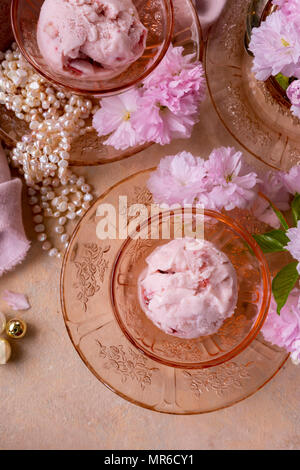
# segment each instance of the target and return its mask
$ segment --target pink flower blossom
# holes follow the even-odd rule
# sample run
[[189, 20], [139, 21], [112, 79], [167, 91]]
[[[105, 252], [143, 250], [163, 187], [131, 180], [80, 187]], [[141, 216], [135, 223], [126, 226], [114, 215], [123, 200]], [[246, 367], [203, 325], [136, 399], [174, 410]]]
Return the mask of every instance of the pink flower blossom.
[[287, 76], [300, 76], [300, 37], [299, 32], [294, 22], [289, 20], [283, 12], [279, 10], [268, 16], [266, 20], [261, 23], [260, 27], [253, 29], [252, 36], [249, 47], [250, 51], [254, 54], [253, 71], [258, 80], [265, 80], [272, 75], [274, 76], [281, 72], [283, 74]]
[[173, 138], [190, 138], [193, 128], [198, 119], [199, 105], [204, 98], [206, 86], [203, 67], [200, 62], [193, 62], [194, 56], [190, 55], [183, 56], [184, 51], [183, 47], [175, 47], [171, 45], [161, 63], [145, 81], [142, 87], [120, 95], [109, 98], [104, 98], [101, 102], [101, 108], [94, 116], [93, 124], [99, 136], [111, 134], [104, 144], [111, 145], [118, 149], [122, 149], [146, 142], [154, 142], [164, 145], [170, 143]]
[[291, 293], [284, 307], [282, 308], [280, 316], [277, 313], [277, 305], [273, 297], [272, 299], [267, 319], [262, 329], [262, 334], [266, 340], [273, 344], [286, 349], [292, 355], [292, 359], [296, 362], [300, 362], [300, 303], [299, 299], [300, 293], [300, 289], [294, 289]]
[[246, 208], [249, 204], [253, 202], [257, 195], [257, 184], [259, 181], [256, 173], [252, 172], [246, 174], [243, 172], [242, 153], [237, 151], [233, 148], [228, 148], [222, 147], [213, 151], [205, 165], [207, 172], [208, 179], [212, 187], [209, 197], [212, 204], [219, 210], [223, 208], [230, 211], [235, 208]]
[[[190, 138], [194, 126], [198, 119], [197, 113], [188, 114], [187, 112], [182, 114], [176, 114], [171, 111], [167, 105], [161, 104], [166, 102], [161, 94], [159, 97], [156, 90], [150, 92], [146, 92], [140, 101], [140, 104], [138, 109], [132, 118], [133, 125], [140, 137], [145, 141], [152, 141], [162, 145], [169, 144], [173, 138]], [[192, 102], [191, 108], [194, 112], [194, 105]]]
[[295, 166], [291, 168], [291, 170], [287, 173], [283, 173], [283, 171], [280, 175], [283, 182], [285, 188], [290, 194], [294, 195], [298, 192], [300, 195], [300, 166]]
[[[290, 206], [289, 202], [290, 196], [284, 184], [282, 175], [280, 172], [272, 171], [259, 174], [259, 178], [261, 181], [259, 189], [264, 195], [268, 197], [277, 208], [282, 211], [287, 211]], [[252, 209], [254, 216], [259, 220], [267, 224], [276, 229], [280, 228], [280, 222], [274, 211], [267, 200], [262, 197], [258, 197], [254, 202]]]
[[300, 0], [273, 0], [273, 4], [279, 7], [282, 13], [286, 16], [288, 20], [295, 22], [299, 24], [300, 1]]
[[27, 296], [23, 294], [12, 292], [14, 291], [5, 290], [3, 294], [2, 298], [12, 309], [16, 311], [23, 310], [27, 310], [31, 308], [30, 304], [29, 304]]
[[193, 204], [197, 196], [206, 191], [206, 172], [204, 166], [204, 161], [200, 158], [195, 157], [190, 153], [186, 152], [182, 152], [174, 156], [169, 156], [165, 157], [161, 160], [157, 169], [150, 177], [147, 184], [149, 189], [152, 193], [155, 202], [159, 204], [169, 204], [167, 205], [179, 204], [183, 206], [185, 204]]
[[184, 69], [174, 76], [169, 76], [165, 77], [165, 80], [161, 81], [159, 87], [149, 87], [145, 89], [152, 93], [156, 90], [161, 101], [161, 104], [166, 106], [173, 112], [177, 114], [181, 113], [186, 114], [184, 115], [198, 113], [199, 105], [205, 97], [205, 84], [204, 73], [202, 65], [199, 63], [194, 65], [192, 69]]
[[296, 117], [300, 118], [300, 80], [296, 80], [291, 83], [286, 92], [288, 97], [291, 102], [292, 106], [291, 107], [291, 111]]
[[194, 55], [183, 55], [184, 51], [183, 47], [175, 47], [171, 45], [161, 63], [144, 82], [145, 94], [156, 95], [157, 100], [163, 106], [167, 106], [174, 114], [193, 114], [197, 112], [199, 104], [205, 98], [206, 84], [202, 63], [193, 61]]
[[286, 247], [291, 254], [299, 263], [297, 267], [298, 272], [300, 275], [300, 220], [296, 228], [290, 228], [286, 233], [286, 234], [290, 241], [287, 245]]
[[159, 65], [146, 79], [144, 83], [147, 88], [152, 87], [159, 87], [162, 82], [171, 77], [175, 77], [183, 70], [193, 69], [198, 63], [193, 62], [194, 56], [193, 54], [188, 55], [184, 55], [184, 47], [174, 47], [171, 43], [168, 50], [168, 51]]
[[203, 66], [198, 62], [192, 62], [193, 55], [183, 56], [183, 47], [173, 47], [172, 44], [161, 63], [157, 68], [145, 81], [143, 91], [143, 95], [133, 119], [133, 123], [139, 135], [143, 137], [146, 141], [153, 141], [162, 145], [170, 143], [173, 138], [190, 138], [193, 128], [198, 119], [199, 105], [204, 98], [206, 89]]
[[283, 7], [284, 4], [288, 2], [288, 0], [274, 0], [271, 2], [275, 5], [281, 7], [279, 8]]
[[104, 136], [111, 134], [103, 144], [114, 146], [117, 149], [123, 150], [129, 147], [142, 143], [143, 141], [138, 134], [132, 124], [132, 116], [135, 112], [137, 108], [139, 100], [141, 99], [140, 94], [137, 90], [131, 90], [120, 95], [101, 99], [101, 108], [95, 114], [93, 120], [93, 125], [99, 136]]
[[175, 156], [170, 156], [162, 159], [156, 171], [151, 175], [148, 186], [154, 197], [155, 202], [159, 203], [174, 204], [192, 204], [196, 202], [202, 205], [207, 209], [220, 210], [224, 209], [231, 210], [236, 207], [245, 208], [248, 204], [252, 203], [257, 194], [257, 184], [259, 181], [256, 174], [252, 172], [247, 173], [242, 171], [241, 153], [232, 148], [220, 148], [212, 152], [208, 161], [195, 157], [189, 153], [183, 152]]

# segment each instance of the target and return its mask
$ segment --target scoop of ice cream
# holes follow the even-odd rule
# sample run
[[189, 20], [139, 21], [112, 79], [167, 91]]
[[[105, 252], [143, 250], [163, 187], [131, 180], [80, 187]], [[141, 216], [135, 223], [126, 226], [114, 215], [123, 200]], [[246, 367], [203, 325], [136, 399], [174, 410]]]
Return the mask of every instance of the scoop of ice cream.
[[55, 70], [61, 73], [103, 79], [111, 78], [118, 75], [142, 55], [146, 45], [147, 30], [140, 21], [137, 11], [131, 0], [45, 0], [41, 8], [37, 31], [37, 40], [40, 51], [47, 63]]
[[213, 244], [207, 241], [186, 238], [177, 239], [157, 248], [146, 260], [148, 266], [139, 278], [139, 296], [142, 309], [150, 320], [165, 333], [187, 339], [195, 338], [216, 333], [226, 318], [232, 316], [236, 307], [238, 292], [236, 272], [232, 264], [226, 255], [215, 248]]

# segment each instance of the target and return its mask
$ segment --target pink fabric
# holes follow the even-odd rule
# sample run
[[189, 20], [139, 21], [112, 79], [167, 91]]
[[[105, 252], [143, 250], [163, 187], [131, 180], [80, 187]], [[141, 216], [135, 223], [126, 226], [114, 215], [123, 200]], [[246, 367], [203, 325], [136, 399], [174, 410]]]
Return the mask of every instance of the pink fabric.
[[220, 15], [226, 3], [226, 0], [194, 0], [194, 2], [201, 24], [204, 33], [205, 35], [209, 27]]
[[20, 179], [11, 179], [11, 177], [5, 154], [0, 143], [0, 276], [13, 268], [23, 260], [30, 246], [30, 244], [26, 237], [23, 226], [22, 219], [21, 200], [22, 184]]

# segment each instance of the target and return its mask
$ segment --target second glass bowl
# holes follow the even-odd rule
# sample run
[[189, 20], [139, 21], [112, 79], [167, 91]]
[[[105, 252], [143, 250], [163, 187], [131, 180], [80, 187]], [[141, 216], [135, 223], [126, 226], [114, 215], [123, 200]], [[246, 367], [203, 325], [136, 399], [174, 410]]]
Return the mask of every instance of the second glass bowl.
[[139, 14], [141, 21], [148, 30], [146, 47], [143, 55], [126, 70], [115, 78], [104, 80], [89, 80], [85, 77], [68, 77], [51, 69], [39, 51], [36, 34], [40, 10], [44, 0], [12, 0], [11, 7], [11, 18], [14, 35], [18, 45], [24, 56], [37, 71], [48, 80], [73, 92], [78, 94], [98, 96], [107, 96], [122, 92], [140, 83], [153, 71], [163, 58], [170, 44], [174, 26], [173, 5], [171, 0], [132, 0]]
[[[140, 305], [138, 297], [138, 280], [146, 265], [145, 260], [156, 247], [169, 242], [161, 237], [157, 239], [145, 238], [145, 239], [129, 237], [121, 248], [115, 262], [111, 280], [111, 295], [114, 312], [117, 320], [123, 332], [133, 345], [142, 351], [152, 359], [169, 366], [183, 368], [208, 368], [225, 362], [236, 356], [250, 344], [260, 331], [267, 314], [270, 300], [271, 288], [270, 276], [267, 263], [259, 247], [250, 235], [240, 226], [227, 216], [211, 211], [205, 211], [204, 228], [204, 238], [212, 243], [229, 258], [236, 270], [238, 282], [238, 300], [234, 315], [225, 321], [217, 333], [212, 335], [190, 340], [186, 340], [166, 334], [158, 328], [147, 318]], [[170, 231], [175, 239], [174, 228], [182, 214], [180, 209], [170, 212], [164, 212], [159, 216], [153, 217], [141, 226], [140, 231], [146, 236], [152, 225], [162, 227], [164, 223], [171, 227]], [[188, 225], [195, 225], [196, 213], [191, 210], [182, 219], [185, 230]]]
[[267, 0], [227, 0], [226, 5], [220, 18], [210, 29], [205, 52], [205, 65], [208, 89], [213, 105], [221, 121], [235, 140], [254, 157], [273, 168], [285, 171], [299, 163], [300, 147], [299, 142], [300, 132], [299, 119], [292, 115], [289, 105], [285, 100], [281, 90], [275, 87], [272, 78], [266, 82], [258, 81], [252, 72], [253, 60], [246, 48], [251, 36], [252, 29], [260, 24], [261, 19], [270, 12], [271, 3]]

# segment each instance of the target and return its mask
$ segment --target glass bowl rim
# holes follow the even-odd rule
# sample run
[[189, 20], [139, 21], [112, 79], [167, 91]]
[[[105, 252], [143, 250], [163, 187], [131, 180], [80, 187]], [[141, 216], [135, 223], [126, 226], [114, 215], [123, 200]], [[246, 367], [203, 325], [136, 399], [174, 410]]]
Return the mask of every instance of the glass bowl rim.
[[[199, 363], [180, 363], [164, 359], [156, 355], [151, 353], [137, 342], [128, 331], [119, 315], [115, 300], [114, 291], [114, 283], [117, 268], [124, 250], [132, 240], [129, 236], [122, 244], [113, 263], [110, 275], [110, 299], [115, 318], [125, 337], [130, 341], [132, 345], [151, 359], [163, 365], [181, 369], [196, 369], [198, 370], [216, 366], [227, 362], [237, 356], [249, 346], [259, 333], [267, 317], [271, 299], [271, 276], [266, 259], [260, 247], [248, 231], [229, 216], [212, 210], [204, 210], [204, 215], [215, 219], [234, 230], [250, 247], [259, 263], [259, 268], [262, 276], [263, 290], [263, 294], [261, 307], [256, 319], [248, 334], [233, 350], [221, 355], [217, 358]], [[141, 228], [152, 220], [159, 218], [159, 214], [153, 217], [150, 217], [141, 224]], [[175, 213], [183, 209], [176, 209], [170, 213]], [[194, 213], [196, 208], [189, 209]]]
[[41, 69], [35, 62], [24, 46], [20, 36], [17, 19], [17, 11], [21, 1], [24, 0], [11, 0], [11, 4], [10, 13], [12, 29], [15, 40], [22, 54], [29, 63], [34, 69], [38, 73], [49, 82], [53, 82], [55, 85], [65, 89], [73, 93], [82, 95], [99, 97], [99, 98], [124, 92], [145, 80], [162, 61], [171, 43], [174, 29], [174, 8], [172, 0], [160, 0], [163, 2], [167, 16], [167, 29], [165, 43], [156, 60], [139, 78], [132, 81], [126, 85], [118, 86], [108, 90], [103, 91], [98, 89], [94, 90], [86, 90], [82, 88], [69, 85], [63, 83], [58, 79]]

